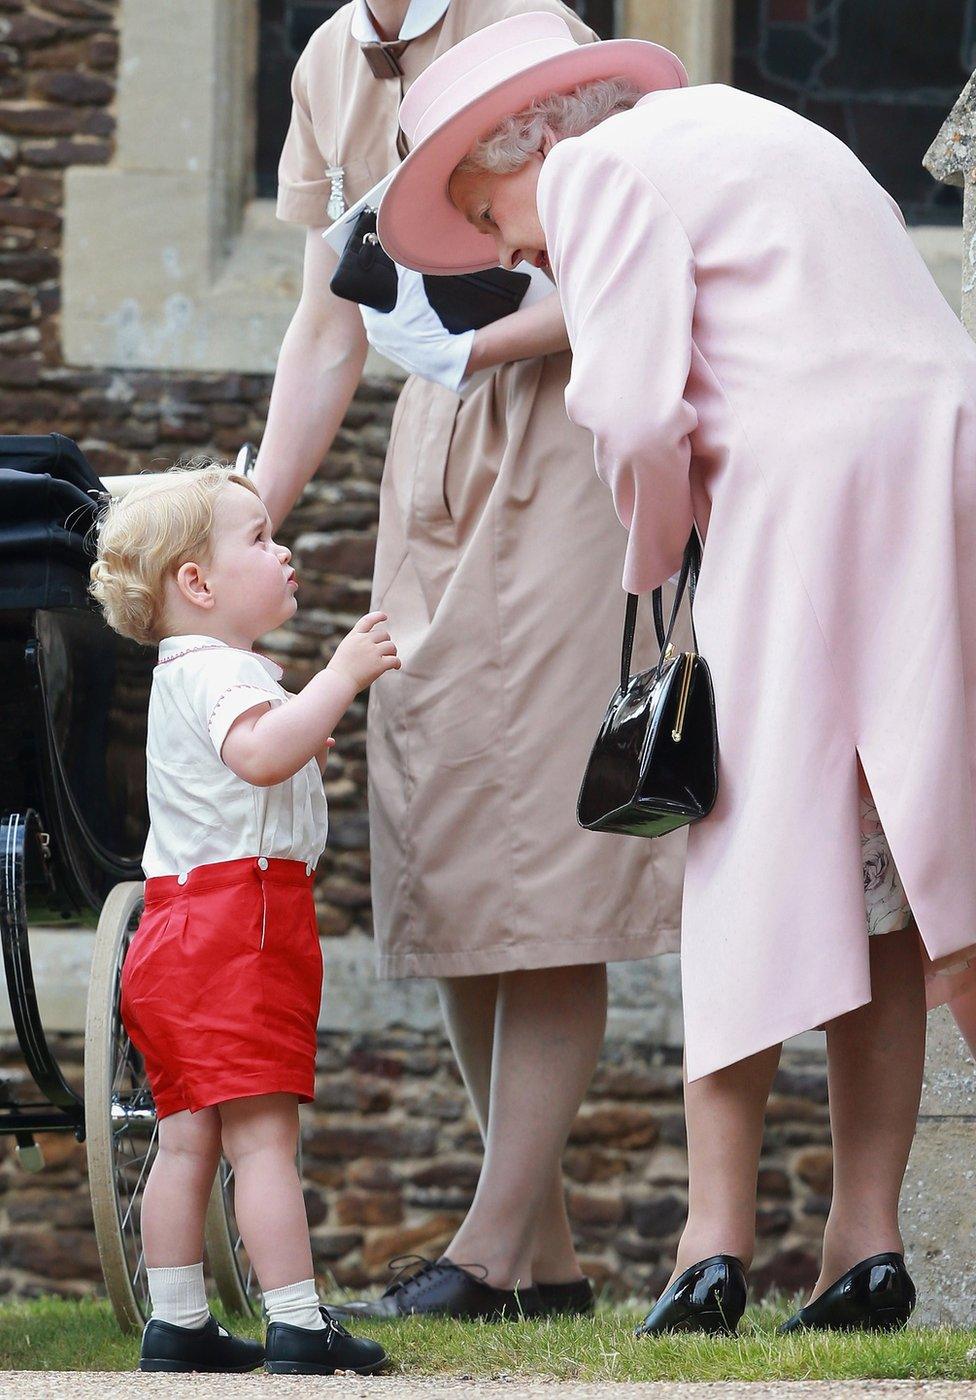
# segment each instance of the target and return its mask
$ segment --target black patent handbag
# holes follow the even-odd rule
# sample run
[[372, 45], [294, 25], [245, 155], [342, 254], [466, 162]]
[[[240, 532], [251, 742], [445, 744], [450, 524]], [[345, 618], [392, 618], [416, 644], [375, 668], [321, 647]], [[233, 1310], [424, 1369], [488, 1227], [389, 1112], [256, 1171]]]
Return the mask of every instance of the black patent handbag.
[[365, 207], [359, 215], [330, 281], [330, 288], [334, 295], [368, 306], [380, 312], [389, 313], [395, 308], [398, 294], [397, 268], [380, 244], [377, 235], [377, 210]]
[[686, 585], [692, 608], [701, 560], [701, 545], [694, 529], [685, 552], [668, 625], [665, 631], [661, 589], [652, 592], [653, 613], [660, 653], [656, 667], [632, 676], [630, 672], [638, 604], [638, 595], [628, 595], [622, 650], [620, 685], [611, 700], [588, 763], [578, 799], [577, 815], [580, 825], [589, 830], [655, 837], [704, 818], [714, 806], [718, 787], [718, 746], [713, 687], [707, 663], [699, 653], [692, 614], [692, 652], [676, 653], [671, 638]]

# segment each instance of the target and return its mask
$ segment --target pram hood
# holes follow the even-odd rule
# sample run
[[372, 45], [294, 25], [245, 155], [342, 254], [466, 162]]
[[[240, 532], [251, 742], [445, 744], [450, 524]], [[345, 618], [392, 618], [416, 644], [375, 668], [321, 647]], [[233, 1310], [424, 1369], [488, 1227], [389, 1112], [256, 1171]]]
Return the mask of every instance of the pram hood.
[[19, 607], [88, 606], [87, 584], [93, 553], [92, 530], [105, 489], [76, 443], [58, 433], [44, 435], [0, 436], [0, 608]]

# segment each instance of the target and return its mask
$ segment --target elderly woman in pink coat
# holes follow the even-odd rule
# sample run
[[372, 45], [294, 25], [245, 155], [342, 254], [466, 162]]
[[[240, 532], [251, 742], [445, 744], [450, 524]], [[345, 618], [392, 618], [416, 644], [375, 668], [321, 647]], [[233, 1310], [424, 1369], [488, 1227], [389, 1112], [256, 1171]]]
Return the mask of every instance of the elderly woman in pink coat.
[[380, 206], [379, 237], [397, 262], [436, 275], [530, 262], [552, 272], [575, 355], [566, 410], [594, 435], [596, 467], [629, 534], [623, 588], [642, 594], [676, 573], [693, 523], [705, 542], [695, 612], [699, 646], [713, 673], [720, 753], [718, 803], [690, 832], [682, 933], [690, 1208], [673, 1279], [640, 1330], [734, 1329], [743, 1310], [754, 1239], [756, 1180], [766, 1102], [784, 1038], [826, 1027], [835, 1179], [819, 1278], [809, 1302], [786, 1327], [902, 1326], [915, 1303], [898, 1226], [898, 1201], [920, 1097], [926, 1000], [950, 1000], [972, 1035], [976, 1019], [976, 351], [929, 277], [894, 203], [843, 144], [799, 115], [722, 85], [690, 88], [678, 59], [653, 44], [621, 40], [578, 48], [560, 18], [540, 12], [495, 23], [441, 56], [412, 87], [400, 110], [411, 149]]

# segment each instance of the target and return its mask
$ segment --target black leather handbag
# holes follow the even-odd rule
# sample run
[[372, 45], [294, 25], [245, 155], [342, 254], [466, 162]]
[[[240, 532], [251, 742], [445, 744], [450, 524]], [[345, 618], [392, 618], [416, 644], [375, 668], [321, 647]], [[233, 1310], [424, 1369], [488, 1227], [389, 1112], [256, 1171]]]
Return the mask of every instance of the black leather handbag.
[[[475, 273], [446, 276], [423, 276], [423, 282], [428, 301], [447, 331], [456, 334], [479, 329], [517, 310], [531, 282], [531, 276], [498, 267]], [[396, 305], [398, 290], [396, 265], [382, 248], [376, 233], [377, 211], [367, 207], [360, 213], [330, 281], [330, 288], [335, 295], [370, 307], [380, 312], [390, 313]]]
[[713, 687], [707, 664], [698, 652], [692, 617], [692, 652], [676, 653], [671, 638], [686, 585], [693, 605], [701, 558], [701, 545], [694, 529], [686, 548], [669, 622], [665, 632], [661, 589], [655, 589], [651, 599], [660, 654], [656, 667], [632, 676], [630, 671], [638, 604], [638, 595], [628, 595], [622, 650], [620, 685], [612, 698], [586, 768], [578, 800], [578, 823], [589, 830], [655, 837], [705, 817], [715, 804], [718, 785], [718, 746]]
[[396, 266], [383, 249], [377, 237], [377, 210], [365, 207], [358, 217], [330, 281], [330, 289], [338, 297], [368, 306], [380, 312], [391, 312], [395, 307], [398, 291]]

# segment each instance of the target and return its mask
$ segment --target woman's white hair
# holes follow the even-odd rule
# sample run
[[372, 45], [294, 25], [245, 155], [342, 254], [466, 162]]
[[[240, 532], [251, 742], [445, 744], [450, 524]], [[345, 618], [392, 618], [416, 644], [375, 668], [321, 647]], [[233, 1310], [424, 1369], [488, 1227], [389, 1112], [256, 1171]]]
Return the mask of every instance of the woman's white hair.
[[559, 139], [581, 135], [615, 114], [631, 109], [644, 94], [640, 88], [622, 77], [585, 83], [566, 93], [550, 93], [536, 99], [528, 108], [506, 118], [489, 133], [478, 141], [456, 168], [456, 173], [487, 171], [496, 174], [512, 173], [522, 168], [533, 154], [541, 150], [544, 128], [548, 126]]

